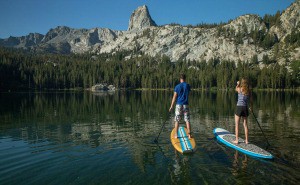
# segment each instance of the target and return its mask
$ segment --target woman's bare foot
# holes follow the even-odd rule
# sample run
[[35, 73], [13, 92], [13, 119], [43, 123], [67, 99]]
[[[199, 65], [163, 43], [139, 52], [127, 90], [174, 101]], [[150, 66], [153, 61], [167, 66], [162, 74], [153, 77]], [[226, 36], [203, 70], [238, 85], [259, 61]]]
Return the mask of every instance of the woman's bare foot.
[[175, 133], [174, 138], [175, 139], [179, 138], [178, 137]]
[[194, 137], [190, 134], [188, 135], [189, 139], [193, 138]]
[[250, 142], [246, 141], [245, 140], [245, 144], [248, 144]]
[[238, 144], [240, 142], [238, 140], [234, 140], [233, 142], [234, 144]]

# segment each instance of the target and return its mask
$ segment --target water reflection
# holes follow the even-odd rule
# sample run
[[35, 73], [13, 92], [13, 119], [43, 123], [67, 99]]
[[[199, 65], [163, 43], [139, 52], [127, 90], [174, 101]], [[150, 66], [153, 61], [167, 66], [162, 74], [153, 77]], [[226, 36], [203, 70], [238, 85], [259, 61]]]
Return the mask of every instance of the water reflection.
[[[191, 122], [197, 145], [197, 151], [194, 155], [186, 156], [176, 154], [169, 141], [169, 135], [174, 124], [170, 120], [166, 123], [159, 139], [159, 147], [152, 143], [163, 123], [169, 116], [168, 110], [172, 96], [172, 91], [118, 91], [113, 94], [98, 94], [74, 92], [15, 93], [0, 93], [0, 133], [1, 157], [8, 156], [12, 149], [1, 147], [5, 144], [10, 145], [16, 141], [22, 141], [22, 147], [29, 147], [27, 155], [33, 157], [32, 153], [42, 155], [52, 153], [53, 161], [63, 158], [57, 154], [68, 155], [67, 161], [72, 161], [79, 158], [83, 160], [81, 165], [87, 165], [84, 161], [93, 159], [106, 169], [106, 176], [100, 178], [109, 180], [108, 169], [114, 166], [117, 175], [124, 175], [128, 170], [119, 169], [120, 163], [132, 170], [131, 173], [140, 175], [135, 182], [140, 183], [148, 179], [148, 184], [163, 183], [194, 183], [199, 181], [205, 183], [212, 183], [222, 181], [231, 183], [250, 182], [254, 178], [251, 174], [260, 163], [223, 146], [214, 141], [212, 131], [216, 127], [221, 127], [234, 132], [234, 112], [236, 101], [236, 94], [232, 92], [218, 92], [192, 91], [190, 97]], [[289, 177], [289, 182], [294, 182], [299, 173], [286, 165], [295, 167], [300, 165], [300, 150], [297, 146], [300, 141], [300, 120], [299, 97], [298, 93], [274, 92], [255, 92], [254, 97], [254, 111], [271, 145], [270, 151], [288, 163], [284, 164], [276, 164], [277, 172]], [[250, 116], [249, 123], [249, 141], [262, 147], [266, 146], [264, 138], [254, 119]], [[262, 167], [262, 174], [272, 170], [274, 163]], [[112, 183], [131, 182], [125, 176], [117, 181], [107, 181]], [[8, 163], [3, 157], [0, 164]], [[95, 163], [90, 163], [91, 167], [98, 168]], [[71, 168], [72, 162], [69, 166], [64, 168]], [[59, 156], [54, 157], [53, 153]], [[104, 161], [109, 160], [110, 164]], [[157, 176], [158, 172], [162, 176]], [[260, 182], [257, 178], [255, 182]], [[219, 174], [217, 178], [213, 177]]]
[[[247, 165], [248, 159], [247, 155], [243, 154], [241, 154], [237, 151], [236, 150], [234, 156], [233, 160], [232, 169], [232, 174], [235, 176], [241, 175], [239, 174], [241, 173], [245, 175], [247, 175]], [[242, 157], [241, 162], [239, 159], [240, 154]]]
[[169, 168], [169, 169], [171, 176], [171, 180], [173, 184], [186, 184], [186, 183], [191, 181], [191, 177], [190, 168], [191, 165], [190, 158], [186, 156], [179, 156], [182, 154], [180, 154], [176, 151], [174, 151], [175, 155], [174, 153], [172, 164]]

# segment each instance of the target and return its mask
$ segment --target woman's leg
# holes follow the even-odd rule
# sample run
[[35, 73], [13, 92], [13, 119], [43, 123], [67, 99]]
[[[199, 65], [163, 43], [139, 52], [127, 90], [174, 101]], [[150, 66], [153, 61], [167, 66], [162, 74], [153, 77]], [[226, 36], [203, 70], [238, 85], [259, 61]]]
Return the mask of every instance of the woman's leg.
[[238, 142], [238, 134], [239, 130], [238, 126], [239, 126], [240, 117], [236, 115], [235, 116], [235, 133], [236, 137], [235, 141], [232, 142], [237, 144]]
[[245, 143], [248, 144], [248, 130], [247, 117], [243, 117], [244, 119], [244, 124], [245, 138]]

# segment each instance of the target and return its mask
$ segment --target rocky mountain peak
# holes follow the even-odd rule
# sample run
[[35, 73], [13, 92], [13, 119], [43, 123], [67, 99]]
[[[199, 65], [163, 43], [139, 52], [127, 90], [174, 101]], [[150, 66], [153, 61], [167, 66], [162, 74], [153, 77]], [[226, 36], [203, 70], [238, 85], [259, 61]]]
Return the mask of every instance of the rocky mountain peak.
[[300, 25], [300, 18], [299, 20], [300, 14], [300, 0], [296, 0], [294, 3], [292, 3], [290, 7], [289, 7], [284, 11], [283, 11], [281, 16], [280, 17], [280, 24], [278, 25], [276, 25], [271, 28], [271, 32], [272, 32], [277, 35], [279, 39], [283, 38], [290, 33], [293, 29], [294, 28], [298, 28], [299, 31]]
[[59, 26], [53, 29], [50, 29], [46, 34], [42, 41], [43, 42], [47, 42], [54, 38], [58, 36], [67, 35], [69, 32], [70, 34], [71, 28], [64, 26]]
[[130, 18], [129, 24], [128, 31], [133, 30], [139, 30], [148, 27], [153, 26], [157, 26], [155, 22], [152, 19], [149, 13], [148, 9], [146, 5], [145, 5], [138, 7], [132, 14]]
[[240, 32], [250, 33], [252, 31], [256, 29], [257, 30], [267, 29], [266, 28], [266, 27], [262, 20], [258, 15], [250, 14], [248, 14], [240, 16], [234, 20], [228, 25], [226, 25], [235, 31], [235, 33]]

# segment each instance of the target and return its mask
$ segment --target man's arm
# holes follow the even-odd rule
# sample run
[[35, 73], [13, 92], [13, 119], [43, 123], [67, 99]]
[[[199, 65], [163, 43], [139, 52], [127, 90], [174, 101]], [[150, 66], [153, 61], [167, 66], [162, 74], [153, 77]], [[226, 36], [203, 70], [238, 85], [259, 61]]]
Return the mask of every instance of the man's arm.
[[175, 103], [177, 97], [177, 93], [175, 91], [172, 99], [171, 105], [169, 109], [169, 112], [171, 112], [171, 110], [172, 110]]

